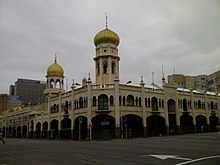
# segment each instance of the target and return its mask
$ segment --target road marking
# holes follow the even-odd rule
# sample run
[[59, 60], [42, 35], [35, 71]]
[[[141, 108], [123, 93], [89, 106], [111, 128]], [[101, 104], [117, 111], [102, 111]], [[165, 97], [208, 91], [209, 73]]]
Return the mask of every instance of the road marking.
[[180, 156], [178, 155], [149, 155], [149, 156], [164, 160], [169, 158], [173, 159], [184, 160], [193, 160], [189, 158], [178, 157]]
[[200, 158], [192, 160], [189, 161], [176, 164], [177, 165], [183, 165], [195, 162], [203, 160], [215, 158], [220, 157], [220, 155], [215, 155], [217, 156], [212, 156]]

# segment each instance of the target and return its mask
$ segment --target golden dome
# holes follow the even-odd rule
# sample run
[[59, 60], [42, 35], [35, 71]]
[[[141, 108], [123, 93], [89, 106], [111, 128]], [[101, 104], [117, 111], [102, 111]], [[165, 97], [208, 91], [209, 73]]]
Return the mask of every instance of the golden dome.
[[96, 34], [95, 39], [94, 37], [94, 42], [95, 46], [96, 46], [102, 43], [111, 43], [116, 45], [117, 47], [119, 44], [120, 40], [118, 35], [117, 34], [106, 27], [107, 28], [103, 30]]
[[50, 65], [47, 70], [47, 76], [63, 76], [64, 72], [62, 67], [58, 64], [57, 63], [56, 57], [55, 56], [55, 60], [54, 64]]

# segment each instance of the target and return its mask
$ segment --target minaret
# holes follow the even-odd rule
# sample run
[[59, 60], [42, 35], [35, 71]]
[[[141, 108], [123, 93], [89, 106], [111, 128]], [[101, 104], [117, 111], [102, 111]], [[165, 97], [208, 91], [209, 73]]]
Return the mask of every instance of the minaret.
[[57, 62], [57, 57], [55, 54], [55, 62], [51, 65], [48, 67], [47, 72], [46, 79], [47, 77], [47, 83], [45, 91], [44, 89], [44, 94], [47, 95], [52, 94], [50, 95], [55, 95], [61, 93], [65, 92], [64, 91], [63, 84], [64, 86], [64, 73], [63, 69]]
[[107, 14], [106, 16], [106, 25], [105, 29], [96, 34], [95, 38], [94, 39], [94, 43], [96, 47], [96, 57], [94, 58], [95, 64], [96, 80], [96, 84], [104, 85], [107, 84], [113, 84], [115, 78], [119, 78], [119, 61], [120, 59], [118, 55], [118, 47], [120, 40], [118, 35], [114, 32], [108, 28], [107, 18]]

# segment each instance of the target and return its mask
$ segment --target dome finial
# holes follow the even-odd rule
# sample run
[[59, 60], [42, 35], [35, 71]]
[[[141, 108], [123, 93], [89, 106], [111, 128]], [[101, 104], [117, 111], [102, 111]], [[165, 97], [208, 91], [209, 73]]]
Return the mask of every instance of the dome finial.
[[57, 63], [57, 53], [55, 53], [55, 63]]
[[107, 17], [107, 15], [105, 11], [106, 21], [106, 30], [108, 28]]

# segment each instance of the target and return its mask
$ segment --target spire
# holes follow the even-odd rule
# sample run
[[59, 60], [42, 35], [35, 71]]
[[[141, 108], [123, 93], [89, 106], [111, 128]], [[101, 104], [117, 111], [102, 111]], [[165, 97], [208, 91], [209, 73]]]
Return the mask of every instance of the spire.
[[105, 12], [106, 20], [106, 30], [108, 28], [107, 15]]
[[164, 69], [162, 64], [162, 81], [165, 81], [164, 73]]

